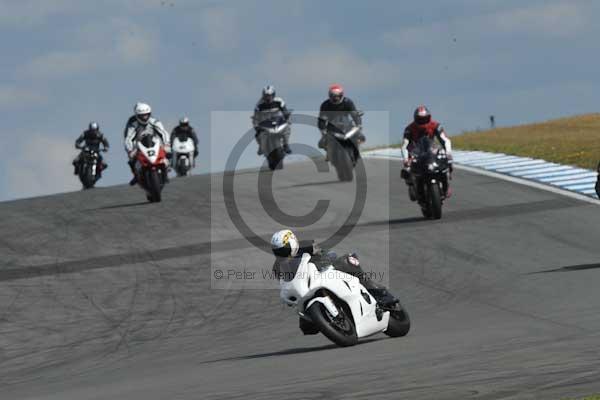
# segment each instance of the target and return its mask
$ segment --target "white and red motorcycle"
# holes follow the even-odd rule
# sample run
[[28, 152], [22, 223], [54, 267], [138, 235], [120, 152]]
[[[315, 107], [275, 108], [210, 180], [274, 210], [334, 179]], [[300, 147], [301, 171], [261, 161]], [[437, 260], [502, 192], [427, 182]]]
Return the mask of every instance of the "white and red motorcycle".
[[144, 135], [137, 143], [137, 154], [135, 170], [137, 181], [141, 188], [145, 190], [147, 198], [150, 202], [160, 202], [162, 190], [167, 181], [167, 177], [169, 162], [166, 156], [166, 152], [161, 139], [155, 135]]
[[178, 177], [186, 176], [191, 174], [191, 169], [195, 167], [194, 152], [195, 154], [195, 146], [193, 140], [189, 137], [184, 140], [180, 140], [177, 136], [173, 141], [172, 147], [174, 168]]
[[300, 260], [288, 265], [289, 271], [284, 270], [283, 264], [280, 277], [281, 290], [280, 295], [283, 302], [296, 308], [300, 317], [310, 322], [331, 341], [340, 346], [351, 346], [356, 344], [359, 339], [382, 332], [392, 337], [398, 337], [406, 335], [410, 328], [410, 320], [408, 314], [398, 302], [393, 309], [382, 308], [364, 286], [360, 283], [358, 278], [337, 270], [332, 266], [319, 270], [315, 264], [310, 261], [311, 255], [305, 252]]

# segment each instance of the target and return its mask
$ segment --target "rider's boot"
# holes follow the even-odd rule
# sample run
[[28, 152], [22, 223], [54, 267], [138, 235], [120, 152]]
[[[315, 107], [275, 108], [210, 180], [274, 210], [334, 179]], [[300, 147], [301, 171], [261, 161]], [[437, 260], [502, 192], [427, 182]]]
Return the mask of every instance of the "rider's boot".
[[448, 180], [448, 177], [446, 177], [446, 178], [442, 180], [442, 185], [443, 195], [444, 199], [450, 198], [452, 194]]
[[257, 155], [261, 156], [262, 154], [263, 156], [263, 152], [262, 150], [260, 141], [259, 137], [260, 133], [259, 131], [256, 131], [255, 135], [255, 139], [258, 146]]
[[401, 169], [401, 178], [404, 179], [408, 189], [409, 198], [412, 202], [417, 200], [417, 195], [415, 187], [411, 179], [410, 174], [406, 168]]
[[288, 144], [286, 142], [283, 146], [283, 149], [286, 154], [291, 154], [292, 152]]
[[392, 308], [400, 301], [395, 297], [384, 287], [380, 287], [378, 288], [373, 288], [367, 289], [372, 296], [374, 297], [378, 304], [384, 308]]
[[417, 196], [416, 191], [414, 185], [410, 184], [407, 183], [408, 187], [409, 199], [414, 202], [415, 201], [417, 200]]
[[128, 164], [130, 167], [131, 171], [133, 174], [133, 178], [130, 180], [129, 185], [132, 186], [136, 185], [137, 183], [138, 182], [136, 172], [135, 174], [134, 160], [130, 160], [128, 163]]

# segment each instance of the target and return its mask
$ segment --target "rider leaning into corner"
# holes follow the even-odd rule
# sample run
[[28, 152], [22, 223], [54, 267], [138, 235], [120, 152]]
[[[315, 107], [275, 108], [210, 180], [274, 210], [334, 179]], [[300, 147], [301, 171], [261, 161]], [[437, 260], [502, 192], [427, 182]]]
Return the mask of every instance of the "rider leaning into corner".
[[[281, 97], [277, 97], [274, 85], [267, 85], [262, 90], [261, 98], [259, 100], [256, 104], [252, 120], [255, 131], [255, 139], [258, 145], [257, 155], [262, 155], [262, 150], [260, 140], [260, 135], [261, 131], [258, 127], [259, 123], [275, 113], [280, 112], [289, 125], [291, 113], [287, 108], [285, 102]], [[288, 126], [282, 134], [284, 143], [283, 148], [287, 155], [291, 153], [289, 146], [289, 139], [291, 132], [291, 128]]]
[[187, 140], [188, 138], [192, 140], [194, 144], [194, 158], [196, 158], [198, 154], [198, 141], [196, 133], [194, 129], [189, 122], [189, 118], [184, 116], [179, 121], [179, 125], [174, 128], [171, 133], [170, 140], [171, 147], [173, 146], [173, 142], [176, 138], [182, 142]]
[[[399, 302], [385, 287], [372, 281], [362, 269], [359, 262], [358, 257], [355, 253], [348, 254], [338, 257], [334, 252], [330, 252], [320, 248], [312, 241], [307, 241], [299, 242], [293, 231], [285, 229], [277, 232], [273, 235], [271, 240], [272, 250], [276, 258], [273, 268], [274, 276], [280, 277], [283, 272], [296, 271], [300, 263], [303, 254], [307, 253], [311, 255], [310, 262], [320, 269], [328, 266], [332, 266], [337, 270], [357, 277], [362, 284], [381, 306], [390, 308], [395, 306]], [[314, 333], [315, 327], [308, 321], [300, 318], [300, 329], [306, 334]]]
[[[329, 87], [328, 94], [328, 99], [321, 104], [320, 109], [318, 123], [318, 127], [321, 132], [322, 136], [317, 146], [327, 151], [327, 120], [331, 121], [340, 117], [340, 114], [344, 114], [350, 117], [353, 121], [355, 125], [361, 128], [358, 139], [360, 143], [365, 142], [366, 138], [362, 132], [362, 121], [361, 114], [357, 109], [353, 101], [344, 95], [344, 88], [338, 84], [333, 84]], [[327, 159], [327, 152], [326, 154], [326, 161]]]
[[[440, 123], [432, 119], [429, 111], [426, 106], [420, 105], [414, 112], [414, 121], [405, 128], [403, 142], [401, 150], [404, 163], [402, 173], [402, 177], [410, 188], [411, 184], [409, 171], [410, 161], [409, 155], [415, 145], [423, 136], [427, 136], [432, 139], [436, 137], [445, 150], [448, 160], [450, 174], [452, 171], [452, 153], [451, 142]], [[442, 183], [445, 198], [451, 197], [451, 190], [449, 186], [448, 177]]]
[[135, 163], [137, 150], [136, 143], [142, 136], [156, 134], [161, 138], [168, 158], [172, 157], [171, 156], [170, 135], [159, 120], [151, 116], [152, 110], [148, 104], [138, 102], [134, 107], [134, 115], [128, 119], [124, 132], [125, 139], [124, 144], [129, 159], [128, 163], [133, 174], [133, 179], [129, 182], [132, 186], [136, 184], [137, 180], [135, 172]]
[[[108, 151], [109, 145], [108, 141], [104, 135], [99, 129], [99, 126], [97, 122], [90, 122], [87, 130], [83, 131], [81, 135], [75, 140], [75, 148], [81, 150], [85, 147], [87, 147], [91, 150], [97, 152], [101, 167], [99, 173], [107, 168], [109, 166], [104, 162], [100, 152], [100, 144], [103, 144], [103, 151]], [[82, 153], [80, 152], [77, 157], [73, 160], [74, 174], [78, 176], [79, 172], [80, 164]]]

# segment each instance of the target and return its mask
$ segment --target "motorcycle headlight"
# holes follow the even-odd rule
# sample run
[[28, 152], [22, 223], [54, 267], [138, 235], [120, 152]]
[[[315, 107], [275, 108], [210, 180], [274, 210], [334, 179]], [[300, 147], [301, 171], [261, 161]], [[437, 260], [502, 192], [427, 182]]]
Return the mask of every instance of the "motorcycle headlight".
[[429, 164], [428, 165], [428, 170], [430, 171], [434, 171], [438, 166], [438, 164], [434, 162]]

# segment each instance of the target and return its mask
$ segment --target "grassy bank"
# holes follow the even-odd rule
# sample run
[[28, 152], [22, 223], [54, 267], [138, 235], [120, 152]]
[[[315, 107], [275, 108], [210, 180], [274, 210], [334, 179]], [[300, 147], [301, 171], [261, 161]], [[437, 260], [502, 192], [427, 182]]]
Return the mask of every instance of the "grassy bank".
[[537, 158], [568, 165], [575, 165], [590, 169], [595, 169], [600, 159], [600, 114], [589, 114], [553, 120], [540, 123], [473, 132], [452, 136], [453, 147], [462, 150], [477, 150], [506, 153], [507, 154]]

